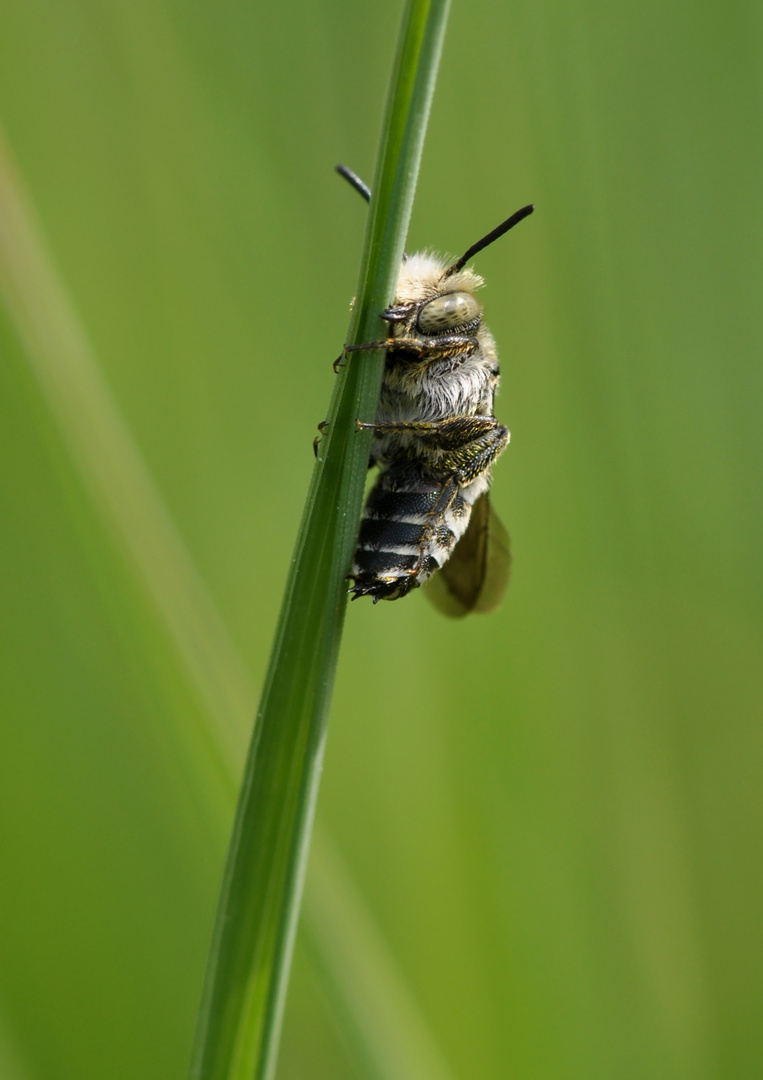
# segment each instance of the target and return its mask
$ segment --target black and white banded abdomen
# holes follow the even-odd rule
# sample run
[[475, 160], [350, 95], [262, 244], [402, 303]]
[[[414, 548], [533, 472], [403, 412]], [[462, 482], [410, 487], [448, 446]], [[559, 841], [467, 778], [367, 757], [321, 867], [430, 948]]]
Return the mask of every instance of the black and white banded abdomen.
[[376, 602], [381, 599], [393, 600], [424, 584], [445, 563], [468, 526], [473, 502], [487, 486], [486, 481], [458, 490], [451, 479], [445, 479], [422, 472], [421, 463], [394, 462], [381, 473], [366, 502], [351, 576], [354, 580], [353, 598], [368, 595]]

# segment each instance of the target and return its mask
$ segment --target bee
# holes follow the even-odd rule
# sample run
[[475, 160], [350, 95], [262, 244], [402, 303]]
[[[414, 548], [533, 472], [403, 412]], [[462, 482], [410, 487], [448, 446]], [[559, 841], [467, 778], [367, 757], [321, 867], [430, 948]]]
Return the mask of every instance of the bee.
[[[510, 433], [494, 416], [494, 399], [500, 376], [494, 338], [483, 322], [483, 308], [476, 294], [484, 280], [465, 264], [531, 213], [535, 207], [528, 205], [508, 218], [452, 262], [428, 252], [403, 257], [394, 303], [380, 315], [390, 325], [390, 335], [382, 341], [347, 347], [345, 351], [385, 348], [386, 359], [379, 405], [373, 424], [357, 424], [373, 431], [369, 465], [381, 470], [366, 500], [350, 578], [352, 599], [370, 595], [374, 602], [398, 599], [431, 580], [427, 592], [440, 611], [455, 616], [497, 608], [508, 582], [511, 559], [508, 536], [491, 508], [488, 496], [492, 465], [509, 443]], [[348, 168], [338, 165], [337, 170], [369, 201], [371, 192]]]

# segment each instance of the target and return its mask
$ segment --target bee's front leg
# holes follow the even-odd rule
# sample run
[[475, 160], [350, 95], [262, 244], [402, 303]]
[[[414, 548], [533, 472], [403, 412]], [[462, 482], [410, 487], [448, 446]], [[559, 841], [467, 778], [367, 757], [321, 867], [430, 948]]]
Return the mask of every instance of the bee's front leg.
[[398, 339], [391, 338], [358, 344], [345, 344], [343, 354], [359, 351], [368, 351], [380, 349], [390, 349], [397, 345]]
[[346, 354], [356, 351], [368, 351], [376, 349], [387, 349], [392, 347], [397, 339], [386, 339], [382, 341], [378, 341], [355, 345], [345, 345], [342, 352], [333, 363], [334, 374], [338, 373], [340, 367], [344, 366], [343, 362]]
[[398, 337], [354, 345], [345, 345], [344, 353], [382, 349], [409, 356], [413, 359], [425, 359], [430, 360], [469, 355], [480, 347], [477, 339], [469, 335], [453, 334], [439, 336], [435, 338], [417, 337]]

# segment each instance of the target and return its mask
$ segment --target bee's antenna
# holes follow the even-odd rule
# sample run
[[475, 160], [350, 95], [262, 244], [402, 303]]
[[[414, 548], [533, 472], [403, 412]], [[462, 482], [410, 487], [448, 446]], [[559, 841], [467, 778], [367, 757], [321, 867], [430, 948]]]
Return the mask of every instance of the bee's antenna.
[[369, 203], [371, 199], [371, 190], [353, 171], [343, 164], [336, 165], [336, 171], [347, 180], [356, 191]]
[[520, 209], [474, 244], [453, 264], [447, 270], [444, 276], [448, 276], [461, 270], [471, 258], [502, 236], [534, 211], [534, 205], [530, 204]]

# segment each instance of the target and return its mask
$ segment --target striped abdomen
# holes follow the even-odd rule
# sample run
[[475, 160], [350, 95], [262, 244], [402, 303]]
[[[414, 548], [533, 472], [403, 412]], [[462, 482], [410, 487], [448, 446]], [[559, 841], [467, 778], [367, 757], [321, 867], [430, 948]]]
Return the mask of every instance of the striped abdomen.
[[406, 595], [410, 590], [423, 584], [447, 561], [457, 541], [466, 530], [471, 512], [471, 505], [449, 479], [441, 479], [424, 471], [420, 463], [405, 461], [393, 464], [380, 475], [367, 500], [360, 529], [359, 540], [351, 575], [355, 583], [352, 589], [353, 599], [369, 594], [376, 603], [380, 599], [394, 600]]

